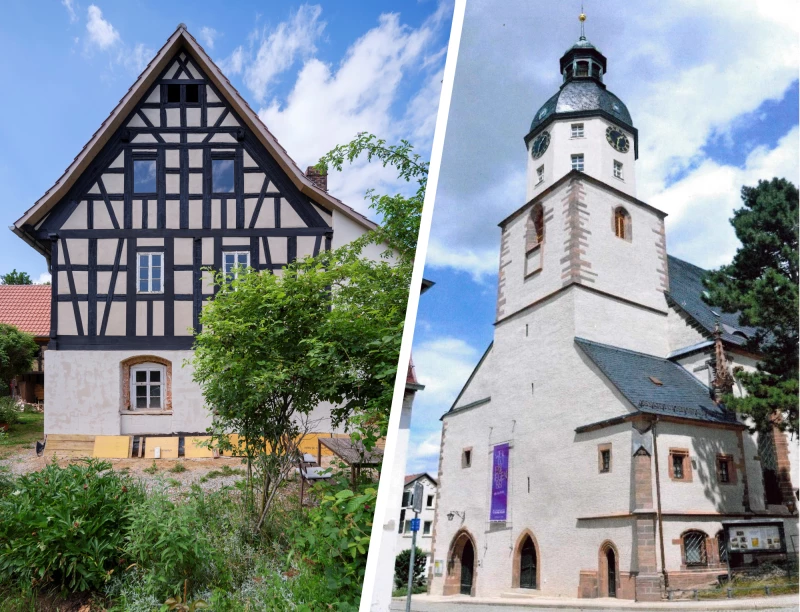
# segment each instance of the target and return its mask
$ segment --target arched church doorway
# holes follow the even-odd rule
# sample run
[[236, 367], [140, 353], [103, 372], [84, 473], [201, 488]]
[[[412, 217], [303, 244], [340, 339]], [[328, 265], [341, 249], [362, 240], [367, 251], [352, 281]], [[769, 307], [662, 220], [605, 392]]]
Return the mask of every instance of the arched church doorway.
[[467, 595], [471, 595], [472, 591], [474, 576], [474, 549], [471, 541], [467, 540], [463, 548], [461, 555], [460, 590], [460, 594]]
[[530, 536], [526, 536], [520, 552], [520, 588], [537, 589], [536, 570], [536, 549]]
[[454, 538], [450, 549], [443, 593], [445, 595], [463, 594], [470, 595], [474, 594], [476, 578], [476, 551], [473, 537], [465, 530], [461, 530]]
[[601, 546], [599, 558], [600, 563], [599, 572], [599, 597], [617, 597], [617, 589], [619, 576], [618, 567], [618, 554], [616, 549], [611, 542], [606, 542]]

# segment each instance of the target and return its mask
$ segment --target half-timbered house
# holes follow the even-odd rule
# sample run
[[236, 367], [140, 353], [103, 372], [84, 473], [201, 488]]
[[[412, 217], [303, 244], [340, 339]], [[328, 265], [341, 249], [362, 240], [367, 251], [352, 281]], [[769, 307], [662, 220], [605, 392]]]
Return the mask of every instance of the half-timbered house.
[[[238, 263], [277, 274], [291, 260], [342, 246], [376, 225], [326, 192], [326, 180], [312, 169], [303, 173], [182, 23], [52, 188], [21, 216], [11, 229], [46, 258], [52, 274], [52, 303], [46, 373], [48, 394], [44, 433], [100, 435], [174, 435], [203, 432], [211, 420], [186, 360], [192, 355], [193, 331], [199, 328], [200, 311], [215, 292], [206, 267], [228, 270]], [[314, 417], [324, 432], [331, 432], [324, 405]], [[379, 246], [366, 254], [377, 257]]]

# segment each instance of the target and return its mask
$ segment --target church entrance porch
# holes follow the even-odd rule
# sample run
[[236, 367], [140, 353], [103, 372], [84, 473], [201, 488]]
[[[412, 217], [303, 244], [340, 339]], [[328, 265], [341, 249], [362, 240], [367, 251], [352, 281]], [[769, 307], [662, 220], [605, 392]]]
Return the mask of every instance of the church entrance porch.
[[443, 595], [449, 595], [460, 594], [473, 596], [475, 594], [476, 578], [475, 547], [473, 539], [466, 531], [462, 531], [455, 535], [450, 551], [447, 567], [447, 573], [443, 591]]

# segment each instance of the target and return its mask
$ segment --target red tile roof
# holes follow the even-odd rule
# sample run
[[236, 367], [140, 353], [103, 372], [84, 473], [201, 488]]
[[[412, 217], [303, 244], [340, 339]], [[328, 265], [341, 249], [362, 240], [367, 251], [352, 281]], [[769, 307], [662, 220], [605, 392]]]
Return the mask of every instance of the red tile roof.
[[11, 324], [26, 332], [38, 337], [45, 337], [50, 335], [51, 285], [0, 285], [0, 323]]

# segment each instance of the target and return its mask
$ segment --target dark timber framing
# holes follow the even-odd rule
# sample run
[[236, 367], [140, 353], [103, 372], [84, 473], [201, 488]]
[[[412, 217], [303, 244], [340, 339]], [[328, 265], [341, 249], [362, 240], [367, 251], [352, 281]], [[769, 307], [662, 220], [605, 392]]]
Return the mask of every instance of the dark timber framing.
[[[298, 256], [298, 237], [313, 237], [313, 254], [332, 249], [332, 229], [308, 197], [302, 193], [221, 94], [182, 47], [173, 56], [180, 68], [169, 80], [164, 76], [175, 67], [171, 60], [154, 84], [145, 92], [122, 126], [136, 118], [138, 127], [122, 127], [116, 131], [72, 187], [37, 228], [25, 225], [24, 230], [48, 252], [52, 275], [51, 348], [63, 350], [184, 350], [192, 348], [193, 336], [176, 335], [175, 303], [192, 302], [191, 320], [185, 322], [198, 330], [202, 302], [214, 296], [207, 287], [204, 293], [202, 267], [221, 268], [224, 250], [247, 251], [253, 269], [274, 272]], [[162, 293], [137, 293], [138, 253], [162, 252]], [[211, 159], [234, 160], [234, 193], [212, 193]], [[149, 193], [134, 193], [133, 160], [156, 160], [156, 191]], [[124, 335], [108, 335], [113, 304], [125, 302]], [[60, 335], [58, 309], [70, 307], [75, 319], [75, 335]], [[85, 230], [62, 227], [84, 201], [86, 205]], [[191, 265], [185, 259], [176, 264], [176, 239], [191, 239]], [[269, 239], [285, 239], [287, 261], [274, 261]], [[302, 223], [302, 227], [282, 227], [281, 210], [289, 205]], [[86, 244], [87, 262], [73, 263], [69, 252], [76, 240]], [[176, 274], [191, 272], [192, 293], [176, 292]], [[245, 192], [245, 176], [258, 172], [266, 176], [255, 192]], [[116, 175], [122, 178], [123, 193], [110, 193], [102, 175]], [[273, 209], [273, 227], [256, 227], [268, 206]], [[180, 102], [167, 102], [169, 85], [180, 85]], [[163, 337], [155, 319], [156, 302], [163, 302]], [[197, 102], [187, 102], [187, 85], [199, 85]], [[189, 109], [199, 109], [199, 126], [188, 126]], [[212, 202], [219, 199], [219, 225], [213, 228]], [[86, 275], [86, 293], [78, 292], [75, 274]], [[201, 175], [202, 193], [190, 193], [190, 183]], [[202, 151], [202, 169], [189, 163], [196, 150]], [[98, 240], [113, 240], [113, 263], [108, 248], [100, 249]], [[213, 243], [212, 262], [204, 251], [204, 237]], [[59, 293], [59, 272], [68, 284], [68, 292]], [[141, 302], [146, 318], [137, 324], [137, 305]], [[246, 244], [226, 245], [225, 238], [237, 238]], [[157, 88], [161, 102], [146, 102]], [[122, 154], [122, 167], [108, 167]], [[168, 191], [168, 184], [180, 186], [178, 192]], [[245, 154], [256, 164], [245, 167]], [[331, 214], [329, 207], [316, 202], [317, 206]], [[124, 274], [124, 286], [120, 286], [120, 273]], [[220, 112], [212, 122], [208, 115]], [[229, 210], [234, 228], [227, 222]], [[217, 101], [208, 101], [213, 91]], [[101, 223], [98, 214], [109, 218]], [[240, 125], [232, 127], [230, 117]], [[142, 203], [134, 211], [134, 201]]]

